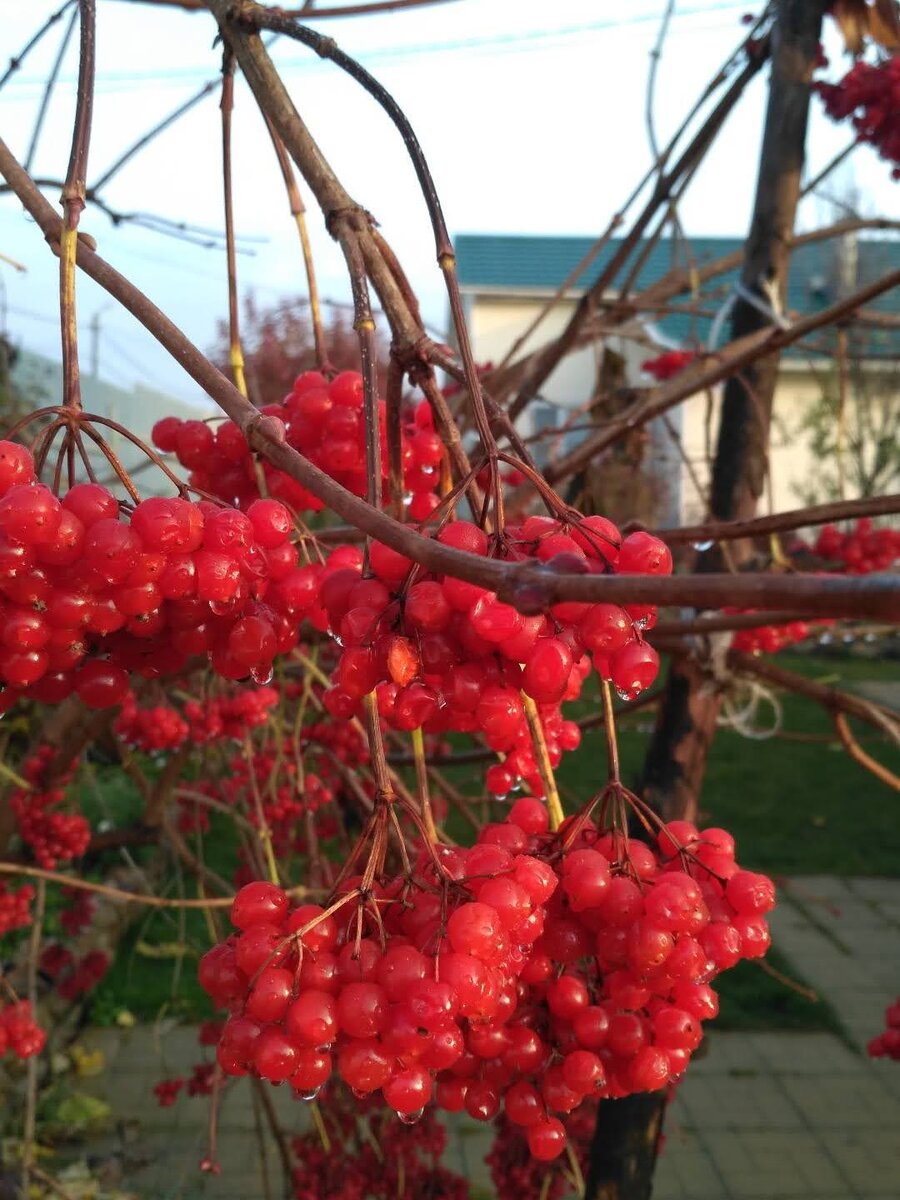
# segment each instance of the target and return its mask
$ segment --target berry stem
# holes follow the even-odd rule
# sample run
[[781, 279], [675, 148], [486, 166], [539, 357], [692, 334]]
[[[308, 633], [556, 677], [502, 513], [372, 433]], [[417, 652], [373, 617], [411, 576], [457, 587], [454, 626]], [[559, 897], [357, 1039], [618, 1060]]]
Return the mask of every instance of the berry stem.
[[620, 766], [610, 681], [603, 679], [601, 683], [601, 696], [603, 712], [603, 721], [606, 738], [608, 762], [608, 783], [620, 783]]
[[277, 863], [275, 857], [271, 832], [265, 814], [255, 772], [253, 748], [249, 735], [245, 735], [244, 744], [244, 753], [248, 766], [248, 773], [258, 826], [258, 835], [262, 848], [270, 881], [274, 884], [281, 886]]
[[273, 125], [268, 114], [260, 110], [266, 123], [284, 182], [291, 214], [295, 220], [300, 240], [308, 286], [310, 316], [315, 346], [317, 367], [326, 377], [334, 373], [334, 368], [329, 359], [323, 325], [320, 298], [306, 219], [306, 211], [290, 159], [283, 142]]
[[437, 834], [435, 828], [432, 808], [430, 799], [426, 760], [422, 727], [416, 727], [411, 733], [415, 766], [418, 799], [421, 807], [422, 817], [426, 828], [429, 840], [433, 843], [437, 841]]
[[[23, 1134], [21, 1178], [22, 1195], [27, 1197], [29, 1193], [29, 1176], [35, 1152], [38, 1084], [38, 1057], [34, 1054], [28, 1058], [26, 1080], [26, 1095]], [[46, 881], [40, 879], [36, 887], [27, 963], [27, 994], [32, 1013], [37, 1013], [37, 979], [43, 930], [46, 899]]]
[[229, 358], [235, 385], [244, 397], [248, 396], [240, 334], [237, 289], [232, 178], [231, 127], [234, 104], [234, 57], [227, 45], [223, 51], [221, 98], [220, 102], [222, 143], [222, 178], [223, 182], [229, 321]]
[[536, 703], [527, 693], [521, 692], [525, 714], [529, 728], [535, 759], [543, 782], [550, 819], [550, 828], [554, 831], [560, 827], [564, 818], [564, 814], [550, 761], [542, 724]]

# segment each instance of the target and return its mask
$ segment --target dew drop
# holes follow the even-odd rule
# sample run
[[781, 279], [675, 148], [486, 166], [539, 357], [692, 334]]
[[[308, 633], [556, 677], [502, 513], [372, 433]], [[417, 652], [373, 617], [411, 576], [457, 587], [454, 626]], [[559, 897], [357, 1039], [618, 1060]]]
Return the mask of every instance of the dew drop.
[[707, 540], [703, 540], [692, 543], [692, 548], [696, 551], [700, 553], [706, 552], [712, 548], [714, 544], [714, 540], [711, 539]]
[[250, 673], [251, 678], [258, 684], [262, 686], [268, 685], [274, 679], [274, 672], [272, 664], [270, 663], [264, 666], [251, 668]]
[[315, 1101], [321, 1090], [321, 1085], [308, 1091], [296, 1093], [299, 1099], [308, 1102]]
[[212, 613], [218, 616], [225, 616], [229, 615], [234, 611], [233, 606], [231, 601], [210, 601], [209, 606]]
[[401, 1123], [408, 1125], [416, 1124], [420, 1120], [424, 1113], [424, 1106], [415, 1111], [410, 1113], [398, 1113], [396, 1114]]
[[616, 686], [615, 691], [618, 698], [624, 701], [631, 701], [637, 698], [640, 693], [641, 689], [637, 687], [630, 689], [625, 689], [617, 687]]
[[635, 628], [641, 631], [645, 630], [649, 625], [651, 619], [649, 615], [645, 615], [634, 619], [633, 623]]

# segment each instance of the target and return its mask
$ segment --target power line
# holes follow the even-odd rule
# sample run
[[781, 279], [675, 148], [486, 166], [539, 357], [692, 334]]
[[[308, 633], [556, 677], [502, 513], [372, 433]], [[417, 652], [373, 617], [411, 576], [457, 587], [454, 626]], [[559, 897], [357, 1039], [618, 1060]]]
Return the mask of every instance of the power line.
[[[466, 38], [375, 49], [370, 52], [357, 50], [353, 53], [368, 65], [396, 61], [415, 56], [472, 51], [494, 50], [504, 55], [514, 52], [540, 48], [540, 44], [554, 40], [564, 40], [606, 30], [658, 22], [662, 16], [661, 11], [634, 14], [625, 18], [610, 18], [576, 25]], [[168, 83], [193, 82], [208, 75], [208, 67], [199, 66], [172, 69], [102, 72], [97, 74], [96, 87], [101, 90], [108, 84], [153, 82], [162, 81]], [[703, 15], [713, 17], [747, 8], [747, 0], [712, 6], [697, 6], [676, 11], [674, 19]], [[329, 69], [330, 64], [313, 57], [298, 57], [281, 60], [278, 65], [281, 71]], [[44, 78], [26, 77], [11, 82], [9, 86], [28, 87], [43, 86]], [[75, 84], [73, 76], [66, 78], [65, 82]], [[722, 23], [717, 21], [711, 28], [719, 28]]]

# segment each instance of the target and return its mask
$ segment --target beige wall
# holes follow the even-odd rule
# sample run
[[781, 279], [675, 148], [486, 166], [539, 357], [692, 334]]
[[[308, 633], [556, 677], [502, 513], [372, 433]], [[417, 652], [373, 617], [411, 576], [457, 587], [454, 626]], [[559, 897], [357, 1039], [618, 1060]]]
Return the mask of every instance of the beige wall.
[[[811, 478], [817, 467], [804, 438], [797, 435], [803, 413], [821, 392], [821, 380], [807, 368], [790, 364], [783, 371], [776, 391], [771, 449], [770, 468], [773, 512], [798, 506], [800, 502], [795, 488]], [[707, 443], [707, 396], [698, 394], [670, 415], [679, 430], [688, 466], [682, 464], [679, 454], [672, 452], [670, 434], [659, 424], [653, 433], [661, 459], [667, 460], [680, 475], [680, 521], [691, 522], [703, 518], [704, 503], [698, 489], [708, 486]], [[548, 299], [543, 295], [510, 297], [481, 293], [467, 295], [469, 322], [477, 360], [499, 363]], [[602, 349], [596, 346], [576, 352], [563, 361], [544, 386], [543, 396], [568, 410], [576, 410], [588, 400]], [[556, 305], [517, 354], [537, 348], [562, 331], [574, 308], [575, 300], [565, 300]], [[611, 341], [617, 352], [625, 355], [632, 381], [650, 383], [640, 370], [640, 363], [656, 351], [638, 340], [617, 337]], [[718, 388], [712, 398], [712, 412], [709, 428], [714, 450], [719, 414], [720, 397]], [[533, 433], [533, 423], [523, 416], [522, 432]], [[759, 510], [768, 511], [770, 502], [764, 497]]]

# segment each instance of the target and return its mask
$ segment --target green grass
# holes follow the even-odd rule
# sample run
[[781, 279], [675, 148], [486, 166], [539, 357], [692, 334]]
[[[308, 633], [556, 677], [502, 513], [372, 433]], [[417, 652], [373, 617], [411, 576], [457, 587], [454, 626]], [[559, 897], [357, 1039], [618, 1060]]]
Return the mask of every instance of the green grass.
[[[711, 749], [701, 802], [702, 822], [726, 827], [736, 836], [740, 860], [751, 868], [777, 874], [900, 875], [900, 824], [896, 819], [897, 794], [853, 761], [837, 742], [791, 741], [790, 734], [832, 736], [834, 730], [826, 713], [805, 698], [781, 694], [784, 736], [755, 741], [724, 728], [718, 732]], [[843, 688], [861, 680], [900, 682], [900, 663], [783, 655], [777, 661], [786, 668]], [[587, 796], [603, 782], [605, 763], [602, 734], [594, 730], [586, 735], [582, 747], [563, 762], [558, 779], [574, 796]], [[624, 781], [635, 781], [649, 742], [653, 716], [638, 714], [623, 723], [619, 741]], [[867, 751], [895, 772], [900, 773], [900, 750], [872, 728], [860, 725], [857, 730]]]
[[[825, 997], [804, 995], [766, 972], [758, 961], [744, 961], [715, 979], [715, 989], [719, 997], [720, 1012], [713, 1026], [718, 1030], [748, 1032], [763, 1031], [828, 1032], [847, 1040], [847, 1035], [834, 1009]], [[766, 956], [766, 964], [802, 987], [808, 987], [784, 955], [773, 947]]]

